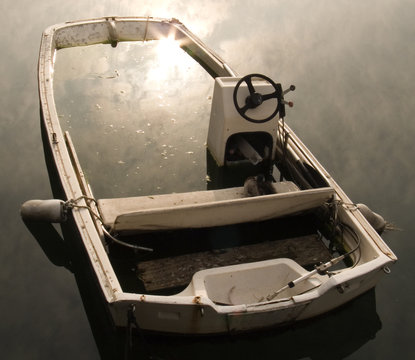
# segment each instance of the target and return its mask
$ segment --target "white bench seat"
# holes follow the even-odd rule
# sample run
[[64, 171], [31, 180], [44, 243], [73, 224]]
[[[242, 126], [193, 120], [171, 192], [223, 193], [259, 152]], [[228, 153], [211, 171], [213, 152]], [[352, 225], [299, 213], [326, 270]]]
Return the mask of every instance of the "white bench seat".
[[105, 225], [113, 231], [120, 233], [133, 233], [138, 232], [210, 227], [227, 225], [248, 222], [262, 221], [295, 213], [320, 206], [330, 199], [335, 191], [329, 187], [314, 189], [292, 191], [292, 187], [287, 187], [288, 192], [252, 197], [245, 197], [243, 187], [226, 189], [203, 191], [123, 198], [105, 199], [98, 200], [99, 210]]

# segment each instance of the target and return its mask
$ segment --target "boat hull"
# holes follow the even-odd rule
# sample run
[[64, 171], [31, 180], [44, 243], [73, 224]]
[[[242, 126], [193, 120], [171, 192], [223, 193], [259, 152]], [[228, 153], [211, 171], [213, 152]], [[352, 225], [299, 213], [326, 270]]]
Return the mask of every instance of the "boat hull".
[[294, 296], [285, 300], [263, 305], [256, 304], [240, 306], [220, 306], [212, 303], [209, 299], [201, 297], [193, 298], [167, 297], [143, 296], [135, 300], [133, 296], [124, 300], [112, 303], [109, 307], [117, 327], [124, 327], [127, 322], [127, 313], [133, 304], [135, 311], [135, 317], [140, 329], [153, 332], [192, 335], [207, 335], [231, 333], [240, 333], [280, 326], [322, 315], [343, 305], [373, 288], [385, 274], [385, 267], [393, 263], [389, 262], [385, 263], [378, 261], [374, 268], [354, 277], [347, 273], [339, 279], [333, 279], [314, 291], [303, 295]]
[[[113, 324], [118, 327], [128, 327], [132, 314], [140, 329], [158, 332], [196, 335], [248, 331], [285, 324], [319, 315], [338, 307], [374, 287], [384, 273], [387, 266], [396, 261], [396, 257], [358, 211], [346, 208], [339, 208], [339, 214], [348, 225], [354, 228], [358, 236], [365, 240], [361, 249], [366, 254], [362, 263], [355, 267], [337, 272], [314, 289], [301, 294], [262, 302], [232, 305], [216, 304], [204, 291], [199, 292], [192, 287], [177, 295], [165, 296], [130, 293], [123, 291], [106, 251], [104, 237], [89, 209], [90, 204], [82, 198], [79, 202], [80, 207], [73, 208], [67, 223], [63, 225], [73, 237], [78, 245], [73, 249], [83, 253], [99, 290], [96, 294], [102, 301]], [[63, 200], [71, 200], [92, 195], [82, 172], [77, 166], [76, 155], [73, 151], [68, 137], [62, 132], [54, 103], [52, 82], [53, 76], [54, 54], [58, 47], [84, 45], [106, 41], [112, 43], [120, 40], [114, 32], [116, 22], [121, 24], [120, 29], [126, 28], [130, 29], [135, 21], [140, 22], [141, 30], [145, 29], [145, 19], [128, 19], [106, 18], [82, 22], [65, 24], [47, 30], [42, 39], [39, 67], [39, 89], [45, 150], [50, 156], [53, 179], [54, 194]], [[285, 129], [290, 135], [290, 149], [299, 154], [317, 169], [328, 185], [333, 188], [338, 201], [347, 204], [352, 203], [341, 189], [290, 129], [286, 125]], [[215, 67], [213, 73], [222, 76], [233, 76], [232, 72], [220, 59], [201, 47], [198, 55], [206, 66]], [[90, 35], [99, 34], [97, 38], [74, 36], [75, 44], [71, 44], [72, 35], [89, 27], [95, 29]], [[190, 35], [192, 49], [198, 49], [199, 41]], [[170, 25], [187, 34], [186, 29], [172, 21]], [[126, 40], [137, 40], [131, 34], [131, 38], [125, 35]], [[168, 26], [168, 22], [163, 22], [164, 26]]]

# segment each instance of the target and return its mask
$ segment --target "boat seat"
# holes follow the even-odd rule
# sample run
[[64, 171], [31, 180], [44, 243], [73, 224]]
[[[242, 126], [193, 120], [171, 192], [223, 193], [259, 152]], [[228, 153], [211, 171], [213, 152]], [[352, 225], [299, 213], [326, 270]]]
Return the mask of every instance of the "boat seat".
[[333, 196], [334, 190], [330, 187], [305, 190], [300, 190], [292, 186], [284, 186], [286, 192], [280, 192], [273, 194], [250, 197], [245, 196], [243, 187], [203, 191], [123, 198], [103, 199], [98, 200], [98, 205], [101, 216], [105, 225], [115, 232], [122, 234], [130, 234], [140, 232], [221, 226], [249, 222], [262, 221], [295, 213], [317, 207], [323, 204]]

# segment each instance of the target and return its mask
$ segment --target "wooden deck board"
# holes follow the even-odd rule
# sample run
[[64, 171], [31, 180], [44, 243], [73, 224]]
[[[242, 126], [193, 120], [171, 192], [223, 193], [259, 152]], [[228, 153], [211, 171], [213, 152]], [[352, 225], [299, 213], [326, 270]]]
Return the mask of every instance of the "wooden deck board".
[[289, 258], [294, 260], [302, 266], [309, 266], [321, 262], [327, 262], [331, 257], [329, 251], [321, 241], [316, 234], [288, 239], [268, 241], [261, 243], [210, 251], [206, 251], [141, 262], [137, 266], [139, 277], [144, 284], [146, 291], [152, 292], [171, 288], [187, 286], [190, 282], [194, 273], [201, 270], [211, 268], [267, 260], [277, 258]]

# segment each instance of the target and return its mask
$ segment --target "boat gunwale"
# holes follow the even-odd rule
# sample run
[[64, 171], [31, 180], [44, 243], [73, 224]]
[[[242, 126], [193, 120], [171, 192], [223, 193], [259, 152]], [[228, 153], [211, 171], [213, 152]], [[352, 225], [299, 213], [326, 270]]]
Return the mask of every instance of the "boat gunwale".
[[[349, 271], [354, 269], [347, 268], [338, 271], [318, 286], [302, 294], [255, 303], [249, 304], [226, 305], [214, 303], [209, 297], [202, 295], [183, 295], [180, 293], [176, 295], [164, 296], [149, 294], [141, 294], [125, 292], [118, 294], [117, 300], [112, 305], [116, 303], [123, 304], [127, 306], [133, 303], [138, 304], [148, 303], [168, 306], [173, 305], [209, 307], [213, 309], [219, 314], [226, 315], [253, 312], [275, 311], [280, 308], [284, 308], [310, 304], [315, 300], [322, 297], [326, 293], [336, 288], [340, 285], [363, 277], [370, 273], [375, 274], [380, 271], [383, 271], [384, 267], [393, 262], [386, 255], [382, 255], [374, 259], [359, 266], [365, 268], [365, 272], [357, 271]], [[361, 292], [357, 292], [354, 296], [358, 296]], [[120, 309], [111, 308], [116, 312]]]
[[[154, 40], [158, 40], [173, 35], [175, 40], [178, 40], [181, 48], [187, 52], [195, 52], [188, 55], [192, 57], [213, 77], [224, 76], [230, 76], [235, 77], [237, 73], [214, 51], [208, 47], [193, 33], [183, 24], [176, 19], [159, 18], [151, 17], [104, 17], [100, 18], [87, 20], [71, 21], [50, 26], [43, 31], [43, 37], [53, 37], [53, 50], [59, 50], [65, 48], [86, 46], [104, 44], [110, 44], [114, 47], [120, 42], [144, 42]], [[82, 33], [84, 27], [93, 27], [98, 25], [102, 25], [106, 27], [107, 33], [103, 36], [97, 37], [98, 33], [92, 33], [90, 39], [83, 38], [82, 41], [64, 42], [57, 39], [61, 32], [68, 30], [80, 30], [77, 32]], [[145, 24], [144, 34], [134, 33], [119, 32], [120, 29], [115, 26], [115, 24], [122, 24], [126, 26], [135, 23]], [[156, 25], [157, 29], [150, 29], [149, 25]]]

